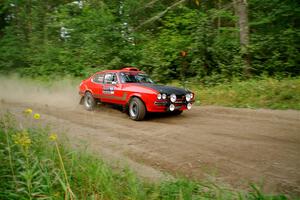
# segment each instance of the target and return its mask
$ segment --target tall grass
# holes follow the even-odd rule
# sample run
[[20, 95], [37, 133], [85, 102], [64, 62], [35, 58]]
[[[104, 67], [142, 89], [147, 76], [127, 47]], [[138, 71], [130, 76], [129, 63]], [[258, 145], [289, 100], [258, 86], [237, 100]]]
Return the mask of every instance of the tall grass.
[[264, 77], [257, 79], [252, 79], [244, 81], [236, 80], [228, 83], [224, 83], [213, 86], [207, 86], [194, 84], [190, 84], [190, 88], [196, 93], [196, 103], [203, 105], [217, 105], [235, 107], [258, 108], [285, 109], [295, 109], [300, 110], [300, 78], [278, 79]]
[[148, 183], [138, 178], [130, 169], [118, 170], [114, 170], [101, 159], [82, 150], [78, 149], [72, 149], [69, 145], [66, 138], [60, 135], [59, 137], [48, 128], [43, 128], [38, 123], [40, 115], [34, 114], [30, 109], [25, 112], [25, 122], [17, 121], [13, 115], [8, 113], [1, 117], [0, 124], [0, 199], [19, 199], [109, 199], [113, 200], [126, 199], [136, 199], [144, 200], [159, 199], [164, 200], [187, 199], [231, 199], [288, 199], [283, 195], [279, 195], [275, 196], [263, 194], [258, 188], [254, 186], [247, 192], [233, 190], [213, 183], [199, 182], [183, 179], [179, 179], [154, 183]]

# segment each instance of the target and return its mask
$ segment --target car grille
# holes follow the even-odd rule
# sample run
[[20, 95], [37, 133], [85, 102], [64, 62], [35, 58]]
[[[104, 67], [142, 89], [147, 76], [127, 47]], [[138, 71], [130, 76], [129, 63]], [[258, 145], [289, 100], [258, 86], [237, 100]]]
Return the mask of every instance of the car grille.
[[175, 104], [180, 104], [184, 102], [185, 102], [185, 96], [183, 95], [176, 95], [176, 99], [177, 97]]

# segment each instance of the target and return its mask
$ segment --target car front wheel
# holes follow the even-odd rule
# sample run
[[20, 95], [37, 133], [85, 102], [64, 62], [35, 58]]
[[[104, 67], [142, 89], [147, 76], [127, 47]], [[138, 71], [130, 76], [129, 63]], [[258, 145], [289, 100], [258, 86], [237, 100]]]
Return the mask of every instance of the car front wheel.
[[144, 104], [141, 100], [141, 99], [135, 97], [133, 98], [132, 99], [129, 104], [129, 114], [130, 118], [136, 121], [138, 121], [143, 120], [146, 114], [146, 108]]
[[96, 102], [94, 98], [90, 92], [86, 92], [85, 97], [84, 95], [83, 103], [86, 110], [90, 111], [94, 110], [96, 103]]

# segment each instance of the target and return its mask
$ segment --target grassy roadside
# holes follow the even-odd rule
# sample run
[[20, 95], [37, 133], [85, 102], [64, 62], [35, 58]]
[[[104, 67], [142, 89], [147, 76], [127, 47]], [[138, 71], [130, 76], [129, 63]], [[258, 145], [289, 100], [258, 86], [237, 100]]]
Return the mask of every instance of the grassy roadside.
[[178, 179], [170, 181], [164, 181], [156, 183], [148, 183], [138, 178], [130, 169], [120, 170], [114, 170], [101, 159], [84, 151], [79, 149], [75, 150], [69, 146], [67, 139], [54, 133], [47, 127], [43, 127], [39, 123], [39, 114], [27, 109], [24, 113], [25, 121], [17, 121], [13, 115], [8, 113], [1, 117], [0, 122], [0, 156], [1, 160], [0, 165], [0, 199], [117, 199], [139, 199], [144, 200], [159, 199], [163, 200], [188, 199], [218, 199], [223, 200], [230, 199], [258, 199], [262, 200], [267, 199], [289, 199], [283, 195], [271, 195], [263, 194], [256, 185], [249, 186], [249, 192], [235, 190], [210, 182], [197, 182], [189, 180]]
[[198, 104], [203, 105], [216, 105], [234, 107], [259, 108], [282, 109], [293, 109], [300, 110], [300, 77], [296, 78], [292, 78], [279, 80], [271, 78], [252, 79], [245, 81], [235, 81], [210, 87], [193, 84], [189, 88], [196, 92], [196, 100]]

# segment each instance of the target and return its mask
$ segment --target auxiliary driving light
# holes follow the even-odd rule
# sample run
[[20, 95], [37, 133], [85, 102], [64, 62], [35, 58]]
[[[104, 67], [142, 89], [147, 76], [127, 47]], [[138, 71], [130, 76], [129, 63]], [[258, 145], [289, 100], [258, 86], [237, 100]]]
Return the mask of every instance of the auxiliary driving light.
[[162, 99], [166, 99], [167, 97], [167, 95], [166, 94], [162, 94]]
[[172, 103], [169, 107], [170, 112], [171, 111], [174, 111], [175, 109], [175, 105], [173, 104]]
[[187, 108], [189, 111], [192, 107], [192, 104], [190, 103], [187, 104]]
[[170, 97], [170, 101], [174, 103], [176, 100], [177, 99], [175, 94], [171, 94]]

